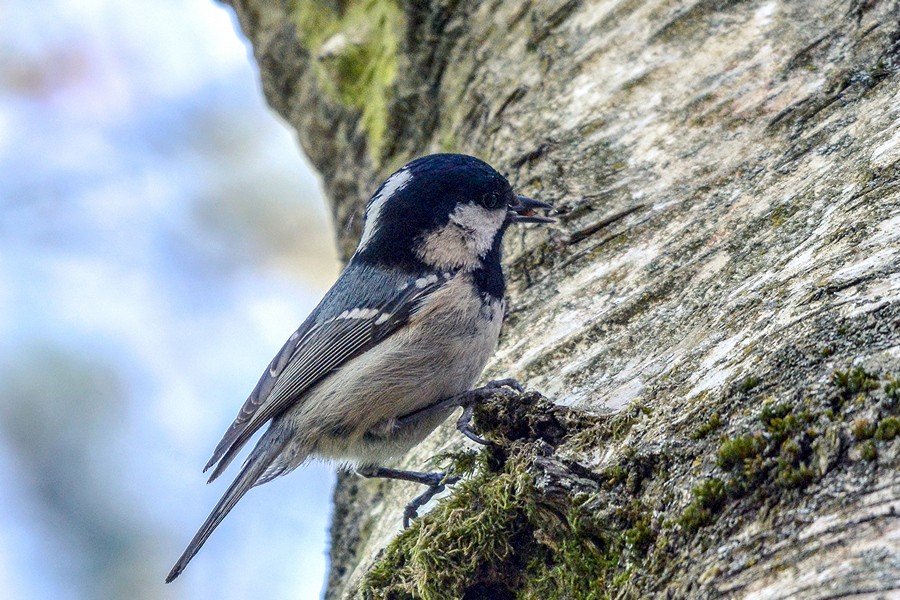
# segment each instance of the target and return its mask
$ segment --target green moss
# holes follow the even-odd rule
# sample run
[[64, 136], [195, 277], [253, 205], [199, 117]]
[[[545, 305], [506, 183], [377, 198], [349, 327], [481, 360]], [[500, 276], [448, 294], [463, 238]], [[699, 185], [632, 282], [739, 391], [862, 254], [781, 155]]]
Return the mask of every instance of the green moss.
[[751, 375], [742, 380], [738, 388], [739, 392], [745, 393], [758, 386], [761, 382], [760, 378]]
[[900, 379], [889, 378], [883, 386], [883, 390], [888, 399], [895, 405], [900, 401]]
[[610, 598], [630, 582], [630, 573], [656, 541], [656, 533], [650, 518], [652, 511], [636, 500], [617, 505], [624, 488], [653, 469], [631, 454], [617, 469], [611, 469], [606, 483], [577, 484], [560, 495], [558, 488], [540, 489], [535, 483], [550, 449], [580, 441], [621, 437], [645, 411], [637, 405], [616, 415], [590, 416], [554, 405], [538, 394], [526, 392], [513, 401], [497, 397], [479, 405], [475, 416], [476, 426], [496, 444], [482, 450], [474, 461], [465, 453], [442, 456], [456, 470], [475, 468], [470, 477], [455, 485], [453, 493], [391, 542], [361, 582], [359, 593], [362, 598], [410, 598], [435, 599], [473, 597]]
[[516, 596], [520, 598], [562, 599], [569, 598], [601, 599], [610, 597], [609, 590], [619, 586], [626, 580], [620, 577], [628, 572], [617, 573], [620, 557], [618, 553], [609, 548], [587, 542], [579, 536], [580, 532], [575, 528], [573, 537], [562, 537], [555, 539], [544, 537], [543, 551], [529, 563], [526, 570], [527, 576], [525, 586], [519, 590]]
[[808, 423], [812, 420], [812, 416], [808, 410], [804, 409], [795, 411], [791, 405], [782, 403], [777, 405], [766, 405], [761, 411], [759, 419], [764, 426], [766, 432], [772, 436], [776, 443], [780, 443], [788, 437], [801, 432]]
[[[478, 406], [475, 425], [495, 444], [475, 457], [468, 453], [443, 456], [452, 469], [472, 475], [455, 486], [454, 493], [392, 542], [361, 584], [364, 598], [461, 598], [465, 597], [570, 598], [640, 597], [642, 576], [664, 566], [666, 557], [704, 527], [731, 528], [736, 520], [716, 520], [728, 503], [741, 503], [734, 516], [766, 506], [774, 508], [830, 470], [846, 463], [847, 446], [840, 441], [852, 433], [862, 460], [876, 460], [880, 442], [900, 437], [900, 418], [885, 415], [886, 402], [868, 402], [865, 409], [868, 419], [857, 418], [861, 408], [847, 402], [835, 409], [833, 389], [825, 396], [789, 395], [789, 402], [766, 397], [756, 419], [736, 418], [746, 429], [719, 441], [714, 459], [722, 471], [691, 488], [695, 481], [677, 469], [669, 476], [673, 462], [666, 452], [637, 452], [622, 442], [638, 422], [655, 416], [639, 404], [612, 415], [589, 415], [554, 405], [538, 394], [526, 393], [513, 400], [498, 398]], [[832, 380], [844, 395], [870, 394], [882, 385], [860, 368], [834, 374]], [[593, 473], [570, 458], [613, 444], [613, 459], [602, 473]], [[690, 437], [699, 441], [722, 427], [722, 416], [714, 412]], [[709, 441], [700, 441], [690, 451], [708, 452]], [[691, 489], [687, 507], [676, 499]], [[659, 481], [667, 481], [666, 493], [660, 493]]]
[[441, 453], [435, 456], [428, 463], [437, 466], [439, 470], [452, 473], [456, 475], [468, 475], [474, 472], [479, 465], [484, 455], [472, 450], [463, 450], [465, 451]]
[[503, 473], [476, 476], [458, 483], [453, 495], [443, 501], [429, 514], [415, 521], [412, 527], [402, 533], [386, 547], [382, 557], [368, 572], [361, 583], [360, 592], [364, 598], [409, 598], [442, 599], [459, 598], [468, 585], [475, 582], [480, 566], [501, 564], [514, 553], [513, 539], [527, 526], [526, 502], [533, 497], [530, 481], [520, 461], [509, 460]]
[[832, 384], [841, 389], [845, 397], [848, 398], [856, 394], [869, 392], [878, 388], [878, 379], [874, 375], [867, 373], [863, 368], [853, 368], [847, 371], [835, 371], [832, 376]]
[[900, 419], [893, 417], [885, 417], [879, 424], [874, 434], [878, 440], [889, 441], [900, 435]]
[[693, 500], [684, 510], [679, 520], [679, 524], [691, 533], [713, 521], [713, 515], [723, 507], [727, 496], [726, 485], [719, 479], [713, 478], [703, 482], [692, 490]]
[[479, 460], [480, 470], [455, 486], [454, 493], [392, 541], [362, 581], [359, 591], [362, 598], [418, 598], [436, 600], [467, 597], [576, 598], [608, 598], [629, 580], [630, 565], [655, 543], [655, 535], [645, 506], [635, 502], [608, 515], [609, 523], [597, 520], [597, 506], [607, 506], [607, 501], [585, 494], [573, 494], [565, 499], [568, 510], [560, 513], [558, 501], [544, 502], [529, 472], [535, 458], [524, 446], [516, 445], [498, 473], [487, 468], [492, 460]]
[[725, 497], [725, 486], [722, 481], [713, 478], [706, 481], [702, 484], [694, 488], [692, 492], [695, 497], [704, 507], [717, 510], [723, 505]]
[[[712, 523], [727, 497], [737, 500], [748, 497], [769, 501], [780, 489], [788, 492], [806, 487], [840, 460], [842, 431], [848, 431], [843, 421], [851, 410], [856, 413], [858, 407], [844, 400], [857, 399], [870, 407], [867, 397], [882, 386], [875, 376], [860, 368], [834, 372], [831, 381], [840, 390], [839, 396], [844, 399], [834, 405], [833, 394], [824, 398], [795, 399], [790, 402], [777, 402], [773, 396], [764, 400], [758, 418], [759, 426], [747, 432], [721, 439], [716, 457], [717, 466], [730, 475], [726, 480], [712, 479], [692, 490], [693, 498], [676, 521], [690, 533]], [[849, 426], [850, 432], [860, 444], [859, 451], [864, 460], [874, 460], [879, 453], [875, 440], [886, 441], [900, 437], [900, 418], [887, 416], [878, 421], [860, 417]], [[694, 440], [702, 439], [719, 424], [718, 414], [710, 426], [704, 425], [691, 435]], [[749, 378], [736, 387], [736, 392], [743, 393], [752, 389], [759, 383]], [[900, 385], [885, 386], [886, 397], [896, 391]], [[875, 404], [879, 407], [892, 405], [883, 402]]]
[[789, 465], [780, 465], [776, 475], [776, 481], [778, 485], [786, 489], [803, 488], [810, 484], [815, 478], [815, 473], [808, 465], [801, 465], [796, 467]]
[[622, 416], [624, 417], [614, 419], [612, 422], [611, 433], [611, 438], [617, 441], [623, 439], [630, 431], [632, 427], [637, 421], [637, 419], [629, 416]]
[[863, 441], [871, 438], [875, 433], [876, 427], [869, 419], [859, 418], [854, 421], [852, 428], [852, 432], [856, 440]]
[[602, 507], [608, 506], [608, 497], [592, 495], [575, 504], [563, 523], [539, 505], [533, 503], [529, 521], [536, 527], [535, 538], [541, 541], [535, 560], [529, 563], [525, 585], [517, 591], [517, 598], [551, 598], [555, 599], [582, 598], [605, 599], [619, 596], [632, 577], [633, 569], [638, 569], [645, 554], [655, 543], [657, 535], [651, 523], [648, 508], [637, 499], [605, 515]]
[[712, 512], [695, 503], [691, 503], [686, 507], [679, 520], [679, 524], [686, 530], [690, 532], [695, 532], [700, 528], [708, 524], [712, 521]]
[[624, 538], [627, 545], [636, 555], [643, 556], [653, 543], [655, 539], [655, 532], [652, 530], [649, 517], [646, 514], [639, 517], [637, 521], [633, 527], [625, 531]]
[[301, 43], [316, 57], [313, 64], [317, 78], [326, 94], [345, 105], [361, 111], [361, 124], [367, 134], [370, 155], [377, 163], [385, 140], [388, 118], [388, 106], [392, 87], [397, 75], [397, 55], [403, 28], [403, 13], [396, 0], [358, 0], [341, 3], [340, 9], [331, 4], [296, 0], [292, 12]]
[[706, 422], [695, 430], [691, 435], [692, 439], [697, 440], [701, 439], [705, 437], [722, 426], [722, 421], [720, 415], [717, 413], [713, 413]]
[[789, 438], [782, 444], [776, 461], [775, 480], [780, 487], [787, 489], [806, 487], [814, 478], [813, 470], [804, 462], [804, 449], [798, 441]]
[[870, 461], [877, 459], [878, 453], [875, 443], [873, 441], [869, 440], [860, 445], [860, 455], [863, 460]]
[[732, 475], [729, 485], [733, 493], [737, 496], [760, 492], [768, 481], [783, 489], [803, 488], [815, 479], [816, 473], [811, 466], [813, 455], [813, 443], [818, 431], [813, 425], [817, 419], [807, 406], [812, 402], [808, 400], [801, 408], [785, 403], [767, 403], [760, 412], [759, 421], [763, 430], [724, 440], [719, 448], [717, 465]]
[[760, 454], [761, 450], [762, 441], [758, 436], [740, 436], [725, 440], [720, 446], [718, 453], [718, 465], [723, 469], [731, 471], [738, 467], [743, 467], [746, 461], [752, 460]]
[[613, 486], [622, 484], [626, 482], [628, 477], [628, 473], [622, 465], [618, 464], [605, 470], [602, 475], [605, 478], [609, 485]]

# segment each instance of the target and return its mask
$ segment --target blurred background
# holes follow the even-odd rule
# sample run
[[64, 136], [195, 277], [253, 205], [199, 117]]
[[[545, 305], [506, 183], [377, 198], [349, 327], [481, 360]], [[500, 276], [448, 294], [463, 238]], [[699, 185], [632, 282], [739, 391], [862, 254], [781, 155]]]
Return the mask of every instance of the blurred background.
[[323, 586], [332, 468], [314, 464], [250, 492], [218, 530], [179, 580], [166, 587], [164, 577], [237, 469], [207, 487], [201, 468], [271, 357], [316, 303], [339, 270], [331, 230], [317, 182], [290, 132], [265, 106], [250, 51], [227, 9], [209, 0], [0, 0], [0, 591], [9, 599], [150, 598], [316, 598]]

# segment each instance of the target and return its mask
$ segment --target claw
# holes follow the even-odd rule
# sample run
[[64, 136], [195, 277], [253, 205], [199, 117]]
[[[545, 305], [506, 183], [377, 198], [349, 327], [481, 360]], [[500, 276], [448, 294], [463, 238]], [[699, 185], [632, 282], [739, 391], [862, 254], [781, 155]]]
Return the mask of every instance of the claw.
[[432, 415], [459, 407], [463, 408], [464, 412], [457, 422], [457, 429], [467, 437], [478, 444], [485, 445], [489, 443], [473, 432], [471, 425], [471, 421], [474, 405], [484, 401], [493, 396], [499, 395], [511, 401], [516, 394], [525, 392], [523, 387], [517, 380], [510, 378], [491, 381], [482, 387], [471, 390], [443, 400], [414, 412], [398, 417], [394, 421], [396, 428], [406, 427]]
[[471, 422], [474, 412], [474, 404], [466, 404], [464, 408], [463, 412], [456, 424], [457, 428], [460, 432], [471, 440], [481, 445], [489, 445], [488, 441], [475, 434], [471, 427]]
[[403, 522], [404, 529], [409, 528], [411, 520], [418, 517], [418, 509], [429, 502], [433, 497], [444, 490], [447, 486], [457, 482], [462, 478], [458, 476], [450, 476], [445, 472], [424, 473], [420, 472], [396, 470], [372, 465], [367, 465], [357, 469], [357, 474], [367, 478], [387, 478], [413, 482], [428, 486], [425, 492], [414, 498], [404, 507]]
[[490, 389], [494, 389], [506, 387], [510, 388], [520, 393], [524, 393], [524, 388], [515, 378], [505, 378], [503, 379], [493, 380], [487, 383], [484, 387]]
[[438, 483], [430, 486], [421, 494], [413, 499], [405, 506], [403, 516], [403, 529], [409, 529], [412, 519], [418, 518], [418, 509], [425, 505], [436, 495], [444, 491], [447, 485], [452, 485], [460, 480], [459, 476], [446, 477], [446, 473], [432, 473], [432, 475], [439, 477]]

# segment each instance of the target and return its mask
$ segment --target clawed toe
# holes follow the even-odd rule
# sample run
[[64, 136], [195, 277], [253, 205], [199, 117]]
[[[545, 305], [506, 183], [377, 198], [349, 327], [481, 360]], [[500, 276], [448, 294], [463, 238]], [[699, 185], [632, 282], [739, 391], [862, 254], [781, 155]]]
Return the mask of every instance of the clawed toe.
[[403, 525], [404, 529], [409, 528], [412, 520], [418, 517], [418, 509], [425, 505], [436, 495], [444, 491], [447, 485], [452, 485], [460, 480], [460, 476], [453, 476], [449, 477], [443, 472], [431, 473], [427, 475], [434, 476], [435, 483], [431, 485], [421, 494], [413, 499], [405, 506], [403, 516]]
[[505, 387], [510, 388], [520, 393], [524, 393], [524, 388], [515, 378], [505, 378], [503, 379], [493, 380], [487, 383], [484, 387], [490, 389], [495, 389]]
[[456, 424], [457, 429], [469, 439], [481, 445], [489, 445], [488, 441], [479, 436], [473, 431], [471, 422], [474, 412], [474, 407], [477, 403], [482, 402], [497, 394], [509, 395], [514, 392], [523, 394], [524, 388], [519, 382], [511, 378], [489, 381], [485, 386], [467, 392], [458, 396], [458, 405], [464, 409]]
[[489, 445], [489, 442], [476, 434], [471, 427], [471, 422], [474, 412], [474, 404], [469, 404], [464, 406], [463, 412], [456, 424], [457, 429], [464, 435], [471, 440], [481, 445]]
[[413, 482], [428, 486], [425, 492], [416, 497], [405, 506], [403, 517], [403, 528], [408, 528], [412, 519], [418, 518], [418, 509], [425, 505], [436, 495], [443, 491], [447, 486], [457, 482], [462, 478], [458, 476], [450, 476], [445, 472], [426, 473], [393, 469], [372, 465], [364, 465], [355, 470], [359, 475], [368, 478], [387, 478]]

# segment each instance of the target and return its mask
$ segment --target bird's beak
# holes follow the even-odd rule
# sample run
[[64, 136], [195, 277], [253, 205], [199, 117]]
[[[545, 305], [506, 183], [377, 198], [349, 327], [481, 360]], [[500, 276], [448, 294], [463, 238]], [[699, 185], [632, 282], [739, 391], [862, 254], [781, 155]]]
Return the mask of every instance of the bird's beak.
[[555, 219], [545, 216], [536, 215], [534, 211], [538, 209], [551, 210], [552, 206], [546, 203], [523, 196], [517, 195], [515, 198], [515, 203], [511, 203], [508, 207], [508, 217], [511, 222], [518, 223], [548, 223], [555, 222]]

